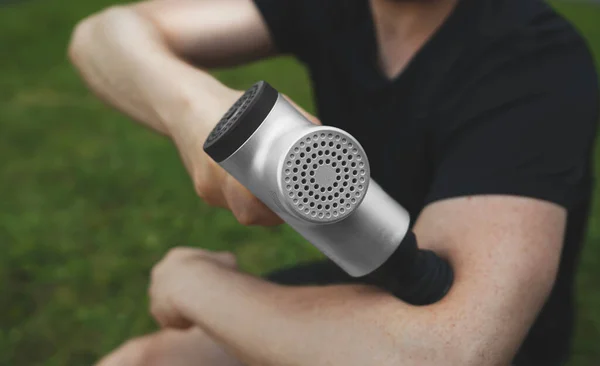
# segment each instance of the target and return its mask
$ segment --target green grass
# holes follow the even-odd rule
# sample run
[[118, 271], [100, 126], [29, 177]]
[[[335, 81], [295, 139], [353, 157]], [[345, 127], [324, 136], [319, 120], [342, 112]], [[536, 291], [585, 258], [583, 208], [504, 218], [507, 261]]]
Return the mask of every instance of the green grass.
[[[146, 288], [150, 268], [170, 247], [180, 245], [231, 250], [238, 254], [243, 268], [253, 273], [262, 273], [271, 269], [321, 256], [287, 226], [273, 229], [240, 227], [229, 212], [206, 207], [197, 197], [171, 143], [139, 127], [104, 106], [88, 93], [66, 61], [65, 51], [70, 32], [78, 19], [111, 3], [105, 0], [79, 1], [54, 0], [29, 2], [0, 8], [0, 366], [62, 365], [89, 365], [128, 338], [151, 331], [156, 327], [147, 313]], [[579, 304], [578, 330], [573, 366], [600, 365], [600, 204], [596, 198], [595, 210], [578, 280]], [[234, 87], [245, 88], [258, 79], [266, 79], [307, 109], [312, 110], [306, 72], [292, 60], [280, 59], [218, 73], [219, 78]], [[600, 59], [600, 8], [584, 5], [561, 5], [560, 9], [573, 19], [589, 39]]]

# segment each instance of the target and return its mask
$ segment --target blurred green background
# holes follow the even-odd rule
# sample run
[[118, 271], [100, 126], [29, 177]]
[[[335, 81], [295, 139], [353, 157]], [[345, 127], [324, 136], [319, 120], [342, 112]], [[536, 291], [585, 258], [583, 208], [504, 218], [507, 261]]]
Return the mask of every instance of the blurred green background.
[[[231, 250], [239, 256], [243, 269], [257, 274], [297, 262], [317, 258], [321, 255], [287, 227], [270, 229], [241, 227], [228, 212], [207, 207], [197, 198], [175, 150], [169, 141], [151, 133], [104, 106], [86, 90], [66, 60], [65, 51], [72, 28], [79, 19], [112, 3], [108, 0], [78, 1], [32, 1], [0, 7], [0, 366], [63, 365], [89, 365], [128, 338], [154, 330], [155, 326], [147, 312], [146, 289], [150, 267], [172, 246], [182, 245]], [[572, 366], [600, 365], [600, 202], [598, 194], [578, 280], [579, 307], [577, 335]], [[266, 79], [311, 112], [311, 96], [305, 71], [291, 59], [278, 59], [217, 73], [220, 79], [243, 90], [258, 79]], [[600, 6], [562, 3], [556, 6], [583, 31], [600, 60]]]

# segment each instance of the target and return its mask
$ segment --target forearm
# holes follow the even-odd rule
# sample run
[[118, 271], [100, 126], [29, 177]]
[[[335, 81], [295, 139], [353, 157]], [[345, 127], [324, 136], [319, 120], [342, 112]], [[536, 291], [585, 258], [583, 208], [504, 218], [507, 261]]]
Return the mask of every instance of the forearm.
[[409, 306], [372, 287], [353, 285], [318, 287], [283, 287], [240, 273], [215, 268], [198, 274], [198, 278], [185, 282], [193, 284], [181, 305], [188, 317], [219, 341], [242, 361], [249, 365], [312, 365], [358, 365], [465, 365], [461, 348], [454, 347], [457, 343], [450, 330], [446, 332], [437, 322], [435, 312], [430, 309]]
[[207, 123], [207, 134], [217, 120], [235, 100], [239, 93], [228, 88], [207, 73], [191, 66], [176, 56], [169, 48], [152, 22], [128, 8], [113, 8], [82, 21], [75, 30], [69, 49], [70, 58], [91, 90], [107, 103], [141, 123], [166, 135], [171, 124], [188, 120], [195, 123]]

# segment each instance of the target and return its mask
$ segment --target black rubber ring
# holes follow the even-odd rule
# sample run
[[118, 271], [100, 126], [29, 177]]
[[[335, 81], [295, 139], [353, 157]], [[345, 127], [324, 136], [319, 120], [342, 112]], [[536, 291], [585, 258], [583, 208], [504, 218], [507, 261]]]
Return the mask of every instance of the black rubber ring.
[[454, 280], [453, 271], [448, 262], [431, 251], [419, 249], [416, 236], [410, 229], [396, 250], [385, 263], [365, 277], [365, 282], [381, 287], [407, 303], [414, 305], [430, 305], [440, 300], [449, 292]]
[[247, 90], [228, 111], [222, 118], [209, 135], [203, 146], [204, 151], [214, 160], [218, 163], [226, 159], [241, 147], [260, 126], [272, 109], [276, 102], [279, 94], [277, 90], [264, 81], [259, 81]]

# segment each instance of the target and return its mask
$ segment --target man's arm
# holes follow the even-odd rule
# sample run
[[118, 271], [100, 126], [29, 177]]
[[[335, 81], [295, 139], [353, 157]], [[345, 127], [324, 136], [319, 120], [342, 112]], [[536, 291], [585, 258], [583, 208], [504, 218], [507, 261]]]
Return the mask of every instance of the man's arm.
[[[480, 366], [509, 364], [548, 295], [556, 276], [566, 219], [565, 210], [557, 205], [533, 199], [504, 196], [475, 196], [445, 200], [432, 204], [424, 210], [415, 227], [420, 246], [434, 250], [448, 258], [454, 267], [456, 280], [449, 294], [439, 303], [423, 307], [410, 306], [373, 287], [354, 285], [287, 287], [274, 284], [216, 265], [199, 265], [190, 261], [166, 258], [154, 272], [153, 283], [164, 283], [150, 289], [156, 303], [161, 293], [171, 292], [172, 303], [181, 316], [202, 328], [248, 365], [296, 365], [300, 366], [339, 365], [467, 365]], [[170, 257], [177, 258], [177, 250]]]
[[131, 5], [112, 7], [81, 21], [75, 29], [69, 48], [69, 56], [84, 80], [94, 92], [112, 106], [155, 130], [166, 133], [169, 126], [193, 118], [195, 123], [205, 124], [208, 131], [240, 94], [226, 87], [205, 71], [190, 64], [191, 59], [201, 68], [231, 65], [272, 55], [273, 48], [267, 28], [254, 4], [249, 0], [155, 0]]
[[78, 24], [73, 34], [69, 49], [70, 59], [92, 91], [111, 106], [144, 125], [170, 137], [177, 147], [183, 162], [190, 175], [197, 193], [210, 205], [230, 209], [240, 223], [247, 224], [273, 225], [282, 222], [277, 216], [204, 153], [202, 146], [208, 134], [227, 110], [243, 92], [223, 85], [202, 68], [237, 64], [272, 55], [276, 52], [267, 27], [252, 0], [152, 0], [131, 5], [116, 6], [89, 17]]

